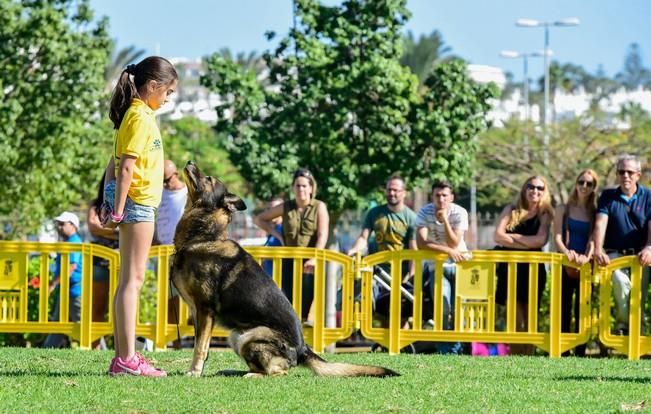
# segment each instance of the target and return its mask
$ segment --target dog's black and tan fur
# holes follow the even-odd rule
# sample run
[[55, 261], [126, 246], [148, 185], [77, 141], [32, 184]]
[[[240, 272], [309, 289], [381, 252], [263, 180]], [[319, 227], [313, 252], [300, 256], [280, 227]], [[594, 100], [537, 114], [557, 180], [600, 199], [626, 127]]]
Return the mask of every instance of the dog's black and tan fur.
[[176, 251], [173, 261], [171, 276], [174, 284], [193, 312], [195, 323], [195, 343], [193, 359], [188, 375], [200, 376], [207, 358], [212, 328], [214, 323], [231, 330], [229, 341], [233, 349], [245, 362], [249, 368], [248, 376], [277, 375], [286, 375], [290, 368], [300, 365], [310, 368], [315, 374], [323, 376], [391, 376], [399, 374], [386, 368], [338, 363], [328, 363], [316, 354], [304, 343], [301, 324], [290, 303], [256, 261], [235, 241], [228, 239], [227, 228], [233, 212], [246, 209], [245, 205], [239, 197], [229, 192], [219, 180], [203, 174], [195, 164], [189, 162], [184, 170], [188, 192], [188, 201], [184, 214], [177, 227], [174, 243]]

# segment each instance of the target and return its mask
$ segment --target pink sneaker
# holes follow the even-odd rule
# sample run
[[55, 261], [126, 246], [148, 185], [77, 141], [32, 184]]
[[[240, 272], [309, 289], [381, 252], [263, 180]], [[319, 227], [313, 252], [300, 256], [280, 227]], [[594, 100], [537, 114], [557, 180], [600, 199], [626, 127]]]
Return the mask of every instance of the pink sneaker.
[[132, 358], [126, 361], [119, 357], [116, 357], [113, 369], [110, 373], [112, 376], [119, 375], [128, 375], [152, 377], [166, 377], [167, 375], [165, 371], [153, 367], [143, 356], [137, 353]]
[[119, 374], [119, 373], [116, 368], [117, 357], [115, 357], [111, 360], [108, 372], [109, 375], [113, 376]]

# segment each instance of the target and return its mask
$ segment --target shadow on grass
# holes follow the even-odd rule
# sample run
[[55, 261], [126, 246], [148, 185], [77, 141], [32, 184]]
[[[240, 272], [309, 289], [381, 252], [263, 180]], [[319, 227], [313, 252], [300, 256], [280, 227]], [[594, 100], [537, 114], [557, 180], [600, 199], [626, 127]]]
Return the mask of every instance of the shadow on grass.
[[619, 376], [597, 375], [572, 375], [568, 376], [559, 376], [554, 379], [564, 381], [580, 381], [603, 382], [625, 382], [630, 383], [651, 384], [651, 377], [629, 377]]
[[80, 370], [76, 371], [59, 371], [37, 370], [15, 369], [17, 370], [10, 370], [4, 371], [0, 370], [0, 377], [65, 377], [88, 376], [108, 376], [107, 372], [83, 371]]
[[244, 377], [248, 372], [249, 371], [241, 370], [223, 370], [216, 372], [208, 375], [208, 376], [213, 377]]
[[[0, 378], [5, 377], [50, 377], [54, 378], [59, 377], [66, 377], [89, 376], [110, 377], [106, 372], [86, 371], [60, 371], [17, 369], [13, 370], [0, 370]], [[214, 373], [204, 374], [203, 377], [243, 377], [249, 372], [242, 370], [222, 370]], [[186, 371], [168, 372], [168, 377], [181, 377], [186, 376]]]

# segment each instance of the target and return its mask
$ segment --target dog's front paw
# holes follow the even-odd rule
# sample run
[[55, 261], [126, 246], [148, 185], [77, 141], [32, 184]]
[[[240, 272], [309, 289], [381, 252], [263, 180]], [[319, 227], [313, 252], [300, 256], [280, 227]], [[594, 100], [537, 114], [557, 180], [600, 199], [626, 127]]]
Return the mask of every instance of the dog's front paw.
[[249, 372], [244, 375], [244, 378], [260, 378], [264, 377], [264, 374], [259, 373], [255, 372]]
[[186, 374], [187, 377], [192, 377], [197, 378], [201, 377], [202, 373], [200, 370], [196, 370], [190, 369]]

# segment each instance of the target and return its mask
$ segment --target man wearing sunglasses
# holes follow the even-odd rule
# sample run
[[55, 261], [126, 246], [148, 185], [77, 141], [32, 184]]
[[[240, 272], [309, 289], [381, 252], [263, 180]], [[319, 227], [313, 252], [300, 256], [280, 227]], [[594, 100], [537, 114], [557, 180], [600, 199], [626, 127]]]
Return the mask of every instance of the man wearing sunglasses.
[[[624, 155], [617, 161], [617, 179], [619, 184], [617, 188], [604, 190], [599, 199], [593, 237], [595, 244], [595, 257], [599, 265], [607, 265], [611, 259], [622, 256], [637, 255], [642, 266], [644, 266], [643, 276], [641, 305], [643, 310], [649, 279], [649, 265], [651, 261], [651, 228], [648, 221], [651, 216], [651, 192], [646, 188], [638, 184], [641, 174], [641, 163], [636, 157], [629, 155]], [[616, 312], [616, 320], [615, 331], [624, 335], [628, 334], [629, 305], [631, 286], [630, 269], [614, 270], [612, 278]]]

